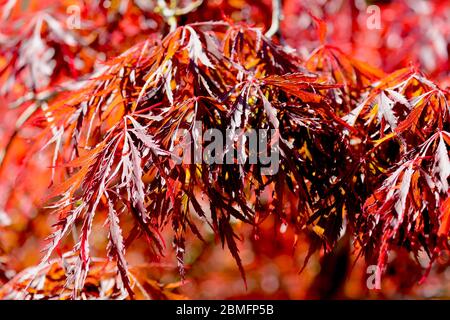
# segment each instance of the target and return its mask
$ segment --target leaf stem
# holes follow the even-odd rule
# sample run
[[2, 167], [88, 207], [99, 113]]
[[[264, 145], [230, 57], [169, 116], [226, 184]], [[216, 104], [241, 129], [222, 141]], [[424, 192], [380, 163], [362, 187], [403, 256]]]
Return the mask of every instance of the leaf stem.
[[271, 37], [276, 34], [279, 30], [280, 22], [282, 13], [281, 10], [281, 0], [272, 0], [272, 22], [271, 26], [265, 35], [270, 38]]

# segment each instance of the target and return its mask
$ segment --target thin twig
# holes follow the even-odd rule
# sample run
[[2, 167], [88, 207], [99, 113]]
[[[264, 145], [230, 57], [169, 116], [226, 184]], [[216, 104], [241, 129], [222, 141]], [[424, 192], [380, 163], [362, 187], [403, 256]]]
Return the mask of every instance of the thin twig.
[[177, 8], [177, 0], [171, 0], [169, 7], [164, 0], [158, 0], [158, 6], [161, 13], [164, 18], [165, 18], [166, 22], [170, 27], [170, 31], [173, 32], [177, 27], [177, 17], [180, 16], [185, 15], [191, 12], [196, 10], [203, 2], [203, 0], [197, 0], [190, 3], [184, 8]]
[[270, 38], [271, 37], [276, 34], [279, 30], [280, 23], [282, 11], [281, 13], [281, 0], [272, 0], [272, 23], [270, 28], [266, 33], [265, 35]]

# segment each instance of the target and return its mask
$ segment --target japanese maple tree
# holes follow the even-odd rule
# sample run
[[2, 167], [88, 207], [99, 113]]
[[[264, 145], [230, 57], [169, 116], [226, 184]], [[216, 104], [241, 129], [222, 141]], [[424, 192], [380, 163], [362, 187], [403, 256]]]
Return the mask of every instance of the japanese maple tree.
[[[381, 12], [379, 29], [370, 28], [366, 1], [111, 1], [5, 1], [1, 2], [0, 39], [0, 133], [0, 285], [1, 299], [38, 299], [49, 298], [174, 299], [203, 297], [188, 282], [217, 281], [237, 272], [242, 287], [234, 296], [267, 297], [254, 287], [255, 276], [274, 266], [289, 278], [310, 279], [311, 287], [298, 289], [287, 297], [353, 297], [336, 291], [335, 286], [351, 286], [357, 269], [362, 270], [356, 291], [364, 296], [366, 266], [375, 266], [383, 279], [395, 281], [405, 294], [426, 283], [429, 278], [442, 278], [449, 262], [450, 212], [449, 187], [450, 105], [448, 57], [450, 6], [444, 1], [400, 1], [375, 3]], [[197, 144], [179, 133], [186, 132], [195, 137], [213, 128], [238, 146], [245, 130], [258, 129], [274, 133], [263, 153], [278, 153], [276, 169], [258, 162], [225, 162], [232, 151], [225, 147], [208, 156], [221, 160], [214, 163], [199, 161], [194, 153], [181, 154], [179, 145], [194, 149]], [[208, 271], [207, 264], [224, 266], [220, 276]], [[256, 151], [244, 144], [244, 160]], [[411, 265], [406, 274], [398, 271], [400, 265]], [[311, 270], [313, 263], [322, 265], [320, 272]], [[43, 254], [23, 258], [35, 249]], [[291, 291], [277, 288], [280, 297]], [[271, 20], [260, 12], [274, 12]], [[226, 257], [233, 259], [231, 271]], [[377, 292], [389, 298], [388, 291]]]

